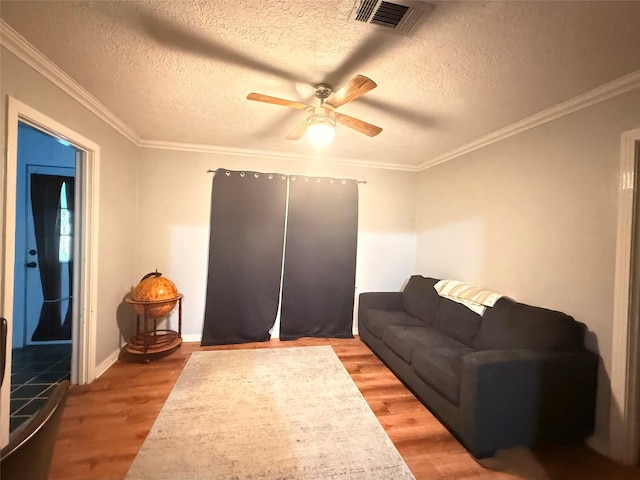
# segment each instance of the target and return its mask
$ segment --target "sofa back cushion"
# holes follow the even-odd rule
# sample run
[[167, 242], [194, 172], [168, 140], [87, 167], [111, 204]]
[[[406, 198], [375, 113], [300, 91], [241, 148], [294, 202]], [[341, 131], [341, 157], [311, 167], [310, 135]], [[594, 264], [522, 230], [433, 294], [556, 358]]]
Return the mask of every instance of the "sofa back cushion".
[[584, 344], [585, 325], [576, 321], [571, 317], [561, 312], [546, 309], [515, 302], [507, 298], [502, 298], [492, 307], [487, 308], [476, 336], [471, 346], [480, 350], [507, 349], [536, 349], [562, 351], [582, 349]]
[[441, 298], [435, 290], [434, 286], [438, 281], [437, 279], [414, 275], [409, 280], [402, 293], [402, 300], [404, 310], [411, 315], [420, 319], [428, 326], [432, 323], [437, 308]]
[[435, 316], [433, 327], [459, 341], [470, 346], [480, 326], [481, 316], [474, 312], [464, 305], [454, 301], [441, 297]]

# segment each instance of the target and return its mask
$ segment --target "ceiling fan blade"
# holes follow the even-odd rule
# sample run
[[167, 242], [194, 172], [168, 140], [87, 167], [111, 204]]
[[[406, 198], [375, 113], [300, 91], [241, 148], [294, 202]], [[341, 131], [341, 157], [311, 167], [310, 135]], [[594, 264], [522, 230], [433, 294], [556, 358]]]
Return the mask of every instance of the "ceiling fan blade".
[[182, 25], [175, 20], [164, 17], [157, 13], [140, 11], [137, 6], [129, 7], [126, 2], [120, 2], [126, 5], [118, 8], [127, 8], [127, 15], [117, 19], [118, 23], [124, 20], [126, 25], [171, 49], [179, 49], [185, 52], [198, 55], [267, 74], [297, 82], [310, 82], [306, 78], [263, 61], [258, 57], [245, 54], [209, 36], [195, 32], [186, 25]]
[[303, 121], [294, 128], [285, 138], [288, 140], [297, 140], [301, 138], [306, 132], [308, 124], [307, 123], [306, 119]]
[[331, 72], [327, 73], [323, 81], [331, 85], [341, 85], [343, 81], [351, 76], [353, 72], [361, 71], [362, 67], [371, 61], [375, 61], [383, 57], [387, 51], [393, 51], [403, 39], [403, 36], [394, 34], [388, 35], [380, 35], [373, 32], [364, 39], [359, 44], [338, 67]]
[[433, 127], [437, 125], [438, 121], [434, 116], [424, 112], [414, 105], [417, 108], [407, 107], [382, 100], [377, 98], [370, 97], [366, 97], [359, 100], [362, 104], [370, 106], [408, 121], [420, 126], [427, 127]]
[[297, 109], [306, 109], [310, 107], [310, 106], [302, 103], [271, 96], [257, 93], [251, 93], [247, 95], [247, 99], [267, 103], [274, 104]]
[[370, 137], [378, 135], [382, 130], [381, 128], [369, 123], [347, 115], [341, 114], [336, 112], [336, 121], [341, 124], [353, 129]]
[[338, 108], [342, 105], [355, 99], [373, 89], [377, 87], [376, 83], [370, 79], [362, 75], [357, 75], [339, 89], [331, 94], [324, 103], [334, 108]]

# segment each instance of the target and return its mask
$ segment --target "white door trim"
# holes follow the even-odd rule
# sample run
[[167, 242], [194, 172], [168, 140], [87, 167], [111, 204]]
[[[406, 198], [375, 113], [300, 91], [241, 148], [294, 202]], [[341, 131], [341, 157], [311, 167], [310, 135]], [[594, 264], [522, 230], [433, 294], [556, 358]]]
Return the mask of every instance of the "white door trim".
[[[4, 223], [2, 248], [3, 268], [1, 273], [0, 314], [8, 320], [8, 336], [10, 340], [12, 332], [14, 262], [15, 254], [15, 225], [18, 125], [19, 121], [25, 122], [54, 136], [66, 140], [84, 153], [76, 168], [76, 216], [74, 229], [81, 234], [75, 236], [76, 259], [74, 263], [73, 340], [71, 383], [82, 384], [93, 382], [96, 374], [96, 315], [97, 309], [99, 194], [100, 146], [36, 110], [8, 95], [6, 153], [6, 160], [4, 172]], [[10, 382], [4, 382], [0, 396], [1, 410], [0, 446], [7, 443], [9, 431], [9, 414]], [[8, 348], [6, 369], [11, 372], [11, 356]]]
[[618, 219], [612, 339], [611, 388], [609, 451], [611, 458], [623, 464], [634, 465], [638, 463], [640, 444], [640, 435], [638, 424], [640, 420], [638, 394], [639, 389], [638, 354], [638, 329], [640, 310], [640, 296], [636, 291], [640, 289], [640, 226], [638, 188], [638, 160], [636, 156], [636, 142], [640, 141], [640, 128], [623, 133], [621, 140], [621, 162], [618, 201]]

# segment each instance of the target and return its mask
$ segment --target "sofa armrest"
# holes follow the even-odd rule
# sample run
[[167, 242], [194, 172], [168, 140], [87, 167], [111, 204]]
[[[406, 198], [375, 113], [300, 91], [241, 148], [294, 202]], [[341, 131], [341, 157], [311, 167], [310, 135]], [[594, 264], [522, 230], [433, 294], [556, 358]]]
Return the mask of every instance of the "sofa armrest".
[[583, 439], [593, 431], [598, 357], [589, 351], [564, 352], [529, 350], [490, 350], [472, 352], [464, 356], [460, 395], [461, 429], [464, 444], [477, 457], [491, 455], [499, 448], [516, 445], [534, 445], [544, 440], [563, 441], [577, 441]]
[[402, 292], [368, 292], [359, 294], [359, 311], [367, 309], [371, 309], [391, 311], [404, 311], [402, 300]]

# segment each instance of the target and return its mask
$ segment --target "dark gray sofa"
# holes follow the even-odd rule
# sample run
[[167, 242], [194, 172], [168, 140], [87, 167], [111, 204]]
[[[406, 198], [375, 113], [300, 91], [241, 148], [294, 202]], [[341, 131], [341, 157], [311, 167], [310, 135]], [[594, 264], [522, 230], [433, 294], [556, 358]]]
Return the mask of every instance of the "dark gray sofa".
[[499, 449], [518, 445], [533, 446], [541, 443], [582, 441], [593, 429], [598, 356], [584, 349], [585, 325], [562, 313], [515, 302], [504, 297], [480, 316], [463, 305], [440, 296], [433, 287], [438, 280], [415, 275], [411, 277], [403, 292], [360, 293], [358, 316], [359, 335], [364, 342], [461, 442], [477, 458], [492, 456]]

